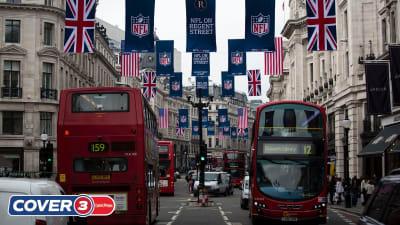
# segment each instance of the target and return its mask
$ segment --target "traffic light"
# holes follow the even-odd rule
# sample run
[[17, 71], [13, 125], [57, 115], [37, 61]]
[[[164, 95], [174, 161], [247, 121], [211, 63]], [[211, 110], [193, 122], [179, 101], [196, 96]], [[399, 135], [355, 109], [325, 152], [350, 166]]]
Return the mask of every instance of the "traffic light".
[[53, 144], [49, 143], [47, 143], [46, 147], [41, 148], [39, 154], [39, 163], [41, 175], [39, 176], [44, 177], [50, 177], [53, 169]]
[[200, 159], [199, 155], [196, 155], [196, 166], [197, 168], [200, 164]]

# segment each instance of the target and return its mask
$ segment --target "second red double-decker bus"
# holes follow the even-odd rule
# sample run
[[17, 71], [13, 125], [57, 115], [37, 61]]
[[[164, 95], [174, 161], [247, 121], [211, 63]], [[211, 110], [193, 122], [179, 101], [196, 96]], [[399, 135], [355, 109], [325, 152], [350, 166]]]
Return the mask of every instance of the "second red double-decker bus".
[[159, 150], [159, 178], [160, 194], [167, 194], [174, 195], [175, 188], [174, 183], [174, 155], [173, 142], [171, 141], [160, 141], [158, 142]]
[[228, 173], [231, 174], [232, 178], [233, 185], [236, 187], [240, 187], [242, 185], [245, 172], [246, 158], [246, 154], [245, 152], [235, 151], [226, 151], [224, 152], [223, 161], [223, 170]]
[[[84, 219], [83, 224], [102, 224], [106, 225], [117, 224], [150, 224], [155, 220], [159, 210], [158, 166], [157, 135], [157, 120], [147, 101], [142, 95], [140, 89], [130, 88], [114, 88], [100, 87], [98, 88], [85, 88], [65, 90], [61, 91], [58, 119], [58, 138], [57, 142], [58, 150], [58, 181], [68, 194], [110, 195], [115, 201], [116, 205], [115, 211], [112, 215], [104, 217], [90, 216]], [[80, 224], [81, 219], [75, 224]]]
[[324, 108], [310, 103], [291, 101], [283, 101], [258, 106], [254, 130], [253, 134], [250, 169], [250, 207], [253, 224], [257, 224], [262, 219], [267, 219], [283, 221], [302, 221], [307, 220], [319, 223], [326, 223], [327, 209], [327, 182], [326, 178], [327, 172], [326, 119]]

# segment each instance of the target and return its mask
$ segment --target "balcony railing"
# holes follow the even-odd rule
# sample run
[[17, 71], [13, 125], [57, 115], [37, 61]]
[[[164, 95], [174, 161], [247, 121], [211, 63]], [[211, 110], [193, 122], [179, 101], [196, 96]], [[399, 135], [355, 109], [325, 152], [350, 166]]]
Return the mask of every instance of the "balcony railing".
[[53, 89], [49, 89], [41, 88], [41, 99], [48, 99], [57, 100], [57, 90]]
[[9, 87], [2, 87], [2, 97], [20, 98], [22, 98], [22, 88], [16, 87], [15, 88]]

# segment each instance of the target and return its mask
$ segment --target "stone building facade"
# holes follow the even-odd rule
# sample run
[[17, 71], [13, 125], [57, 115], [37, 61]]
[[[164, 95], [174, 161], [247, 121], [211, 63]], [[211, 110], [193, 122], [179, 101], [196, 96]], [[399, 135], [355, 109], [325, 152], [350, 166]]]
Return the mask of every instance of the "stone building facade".
[[360, 1], [336, 0], [337, 40], [337, 51], [316, 51], [312, 52], [307, 50], [307, 29], [305, 0], [290, 0], [289, 5], [291, 10], [290, 17], [282, 31], [282, 35], [288, 39], [287, 48], [284, 52], [284, 59], [285, 75], [280, 77], [270, 76], [271, 87], [267, 94], [271, 101], [288, 100], [301, 100], [324, 106], [327, 112], [329, 162], [331, 165], [332, 173], [344, 178], [344, 167], [345, 131], [343, 124], [344, 119], [351, 121], [348, 137], [349, 161], [349, 176], [371, 176], [375, 173], [379, 176], [384, 176], [382, 158], [357, 157], [360, 152], [382, 128], [379, 117], [368, 115], [367, 108], [365, 73], [362, 59], [372, 59], [374, 55], [388, 55], [387, 44], [392, 43], [398, 43], [399, 23], [395, 23], [399, 13], [397, 1], [385, 0], [366, 0]]
[[[35, 172], [39, 171], [39, 150], [43, 145], [40, 134], [48, 134], [48, 141], [54, 145], [54, 160], [57, 153], [56, 130], [57, 115], [60, 91], [63, 89], [94, 86], [115, 86], [120, 74], [115, 70], [116, 58], [108, 45], [108, 40], [97, 26], [95, 34], [95, 53], [67, 54], [63, 53], [64, 35], [65, 1], [21, 0], [0, 0], [0, 84], [1, 88], [0, 105], [0, 153], [1, 161], [7, 164], [0, 172], [9, 171], [18, 171]], [[53, 165], [53, 172], [57, 166], [56, 161]]]

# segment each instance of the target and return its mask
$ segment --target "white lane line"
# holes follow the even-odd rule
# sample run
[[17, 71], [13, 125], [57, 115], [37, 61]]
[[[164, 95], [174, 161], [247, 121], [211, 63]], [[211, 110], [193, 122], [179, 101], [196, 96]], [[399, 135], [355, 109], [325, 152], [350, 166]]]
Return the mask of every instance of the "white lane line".
[[226, 221], [230, 220], [227, 218], [229, 217], [224, 216], [223, 215], [223, 219]]
[[172, 221], [175, 221], [177, 217], [176, 215], [172, 217]]
[[170, 214], [176, 214], [176, 211], [169, 211], [171, 212], [167, 212]]

